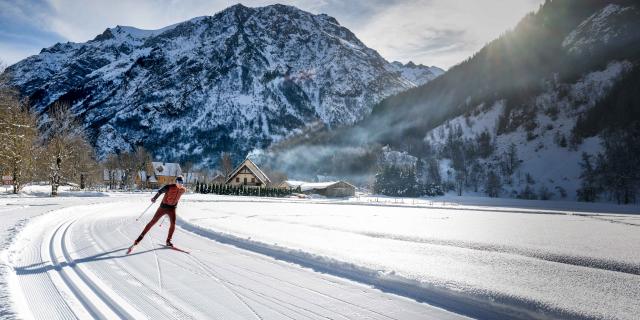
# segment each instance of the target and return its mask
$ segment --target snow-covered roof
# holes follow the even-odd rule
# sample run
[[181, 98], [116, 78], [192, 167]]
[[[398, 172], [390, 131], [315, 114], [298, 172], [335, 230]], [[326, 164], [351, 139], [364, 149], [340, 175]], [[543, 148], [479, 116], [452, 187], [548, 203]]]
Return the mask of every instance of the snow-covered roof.
[[219, 173], [217, 174], [210, 180], [214, 181], [219, 179], [224, 180], [225, 180], [225, 179], [224, 175], [223, 175]]
[[272, 181], [265, 175], [254, 162], [247, 158], [231, 173], [225, 182], [225, 183], [229, 183], [238, 173], [240, 170], [246, 166], [263, 184], [266, 184]]
[[288, 180], [284, 182], [284, 183], [291, 187], [295, 188], [300, 187], [302, 192], [303, 191], [325, 189], [333, 185], [340, 183], [344, 183], [348, 185], [353, 186], [353, 185], [343, 181], [316, 182], [308, 182], [292, 180]]
[[291, 187], [297, 187], [307, 182], [302, 181], [292, 180], [287, 180], [282, 183], [283, 184], [285, 184]]
[[157, 176], [174, 176], [174, 177], [182, 174], [181, 166], [177, 163], [154, 162], [152, 162], [152, 164], [154, 171], [154, 175]]
[[302, 191], [314, 190], [321, 189], [325, 189], [334, 184], [338, 183], [338, 181], [333, 181], [329, 182], [324, 182], [308, 183], [304, 183], [300, 186]]

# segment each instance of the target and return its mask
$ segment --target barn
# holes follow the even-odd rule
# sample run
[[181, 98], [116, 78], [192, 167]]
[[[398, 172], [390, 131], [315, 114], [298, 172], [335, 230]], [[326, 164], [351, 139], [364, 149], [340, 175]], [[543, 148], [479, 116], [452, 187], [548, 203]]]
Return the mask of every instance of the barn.
[[343, 181], [321, 182], [314, 183], [298, 181], [286, 181], [279, 185], [283, 188], [294, 189], [300, 188], [303, 193], [308, 194], [317, 194], [329, 197], [347, 197], [354, 196], [355, 194], [356, 187], [349, 183]]

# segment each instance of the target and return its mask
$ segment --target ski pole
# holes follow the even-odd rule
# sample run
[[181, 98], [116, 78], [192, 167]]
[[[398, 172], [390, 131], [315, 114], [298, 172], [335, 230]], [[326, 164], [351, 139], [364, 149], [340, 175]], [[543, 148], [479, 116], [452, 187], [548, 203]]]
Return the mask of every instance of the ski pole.
[[146, 212], [154, 203], [151, 203], [136, 219], [137, 222]]

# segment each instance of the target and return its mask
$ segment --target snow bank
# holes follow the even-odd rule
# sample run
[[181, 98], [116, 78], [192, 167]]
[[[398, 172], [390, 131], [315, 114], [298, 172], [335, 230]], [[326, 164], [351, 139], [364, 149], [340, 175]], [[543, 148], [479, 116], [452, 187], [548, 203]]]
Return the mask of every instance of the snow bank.
[[[316, 200], [268, 200], [214, 197], [193, 199], [189, 195], [179, 213], [182, 228], [215, 240], [329, 273], [367, 283], [383, 289], [469, 315], [492, 318], [486, 309], [517, 317], [528, 317], [528, 311], [561, 318], [602, 317], [628, 318], [638, 307], [630, 307], [640, 294], [627, 288], [640, 284], [640, 258], [636, 255], [640, 246], [639, 221], [637, 216], [578, 213], [570, 211], [536, 209], [533, 202], [520, 201], [522, 209], [471, 205], [475, 199], [468, 199], [468, 205], [434, 200], [432, 209], [398, 201], [386, 205], [353, 203], [357, 198], [340, 202]], [[615, 301], [605, 307], [600, 301]]]
[[[537, 306], [535, 301], [527, 301], [507, 296], [502, 296], [480, 292], [473, 294], [452, 290], [399, 276], [393, 272], [386, 272], [365, 267], [324, 256], [275, 245], [271, 245], [251, 240], [251, 238], [244, 239], [230, 234], [219, 232], [193, 224], [179, 218], [178, 225], [184, 229], [209, 239], [272, 257], [276, 259], [297, 264], [321, 272], [349, 279], [371, 285], [384, 291], [407, 297], [465, 315], [480, 318], [501, 318], [509, 315], [515, 318], [535, 317]], [[578, 318], [578, 316], [559, 310], [548, 312], [552, 314], [556, 313], [565, 317], [569, 316]]]

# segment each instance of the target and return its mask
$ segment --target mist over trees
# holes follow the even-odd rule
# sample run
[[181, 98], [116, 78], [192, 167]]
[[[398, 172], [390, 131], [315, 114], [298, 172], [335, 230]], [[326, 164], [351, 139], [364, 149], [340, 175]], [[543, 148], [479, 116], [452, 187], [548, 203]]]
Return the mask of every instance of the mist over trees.
[[[346, 177], [355, 176], [344, 163], [354, 164], [362, 176], [357, 183], [388, 194], [412, 193], [413, 187], [398, 188], [392, 185], [414, 174], [412, 170], [381, 164], [378, 160], [385, 147], [417, 158], [415, 169], [416, 180], [423, 185], [432, 183], [457, 194], [469, 192], [495, 197], [502, 196], [526, 199], [560, 199], [576, 196], [548, 179], [542, 180], [523, 171], [518, 153], [520, 145], [495, 145], [496, 137], [524, 131], [526, 141], [548, 141], [540, 139], [542, 132], [548, 131], [555, 146], [571, 151], [578, 149], [583, 139], [595, 136], [604, 137], [604, 131], [613, 128], [627, 128], [640, 118], [638, 95], [639, 86], [640, 42], [636, 31], [640, 25], [639, 12], [636, 1], [624, 0], [603, 2], [595, 0], [577, 1], [550, 0], [545, 2], [537, 12], [527, 15], [514, 28], [488, 44], [473, 56], [448, 70], [445, 74], [426, 84], [387, 98], [374, 107], [371, 115], [352, 127], [315, 130], [283, 142], [271, 149], [273, 163], [286, 163], [293, 175], [300, 173]], [[635, 66], [615, 83], [603, 98], [578, 111], [583, 102], [567, 96], [567, 90], [585, 75], [606, 69], [613, 60]], [[618, 33], [604, 44], [598, 43], [579, 51], [571, 51], [563, 42], [588, 18], [612, 3], [622, 7], [637, 6], [630, 10], [619, 10], [616, 16], [606, 21], [607, 29]], [[485, 112], [498, 103], [502, 104], [494, 130], [482, 132], [475, 137], [465, 137], [457, 127], [445, 128], [443, 132], [433, 132], [453, 118], [471, 116]], [[576, 122], [575, 128], [567, 130], [548, 124], [542, 127], [538, 120], [540, 115], [556, 121], [560, 115], [570, 114]], [[593, 171], [620, 157], [613, 153], [613, 144], [608, 142], [602, 157], [594, 155], [591, 161]], [[551, 91], [558, 95], [556, 101], [564, 100], [566, 104], [550, 104], [542, 106], [536, 103], [536, 97]], [[634, 197], [625, 194], [630, 184], [618, 182], [620, 202], [634, 201]], [[599, 193], [598, 199], [615, 199], [619, 196], [606, 196]], [[427, 139], [430, 134], [438, 135], [438, 139]], [[374, 181], [367, 182], [366, 176], [374, 176]], [[351, 151], [356, 148], [363, 150], [358, 154]], [[618, 166], [609, 164], [608, 169]]]

